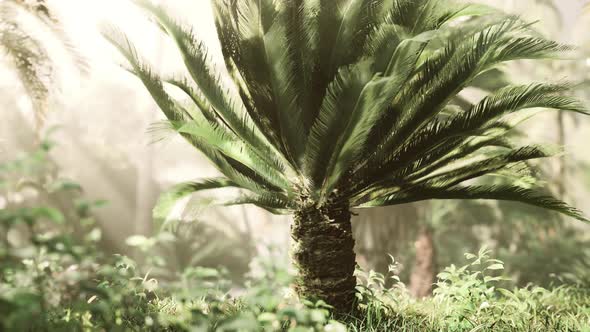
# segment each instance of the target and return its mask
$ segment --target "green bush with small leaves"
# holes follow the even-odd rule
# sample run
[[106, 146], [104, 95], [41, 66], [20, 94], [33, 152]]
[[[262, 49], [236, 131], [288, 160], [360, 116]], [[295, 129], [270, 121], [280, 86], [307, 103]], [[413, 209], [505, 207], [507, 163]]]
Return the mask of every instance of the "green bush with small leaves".
[[[364, 281], [359, 288], [359, 297], [365, 310], [361, 319], [352, 319], [351, 331], [387, 331], [391, 330], [412, 331], [590, 331], [590, 289], [581, 285], [560, 286], [551, 290], [531, 285], [525, 287], [503, 288], [501, 284], [511, 280], [503, 275], [504, 263], [490, 257], [490, 251], [484, 248], [477, 254], [466, 254], [467, 265], [460, 267], [452, 265], [439, 274], [432, 298], [416, 299], [410, 297], [405, 287], [394, 274], [390, 276], [397, 283], [391, 288], [384, 287], [387, 276], [372, 272], [360, 272]], [[396, 272], [395, 264], [391, 266], [390, 271]]]
[[[58, 177], [59, 173], [48, 164], [47, 159], [51, 144], [46, 142], [36, 152], [0, 166], [0, 195], [4, 205], [0, 210], [0, 331], [322, 331], [329, 332], [352, 331], [590, 331], [590, 291], [587, 276], [582, 264], [578, 272], [564, 276], [565, 283], [557, 288], [547, 289], [531, 285], [517, 288], [504, 274], [504, 262], [491, 258], [491, 251], [483, 249], [476, 254], [466, 254], [467, 264], [461, 267], [452, 265], [439, 274], [432, 298], [413, 299], [399, 277], [399, 264], [392, 259], [388, 275], [357, 269], [357, 311], [348, 316], [333, 316], [331, 307], [322, 301], [312, 302], [298, 299], [292, 289], [293, 277], [284, 254], [272, 248], [269, 253], [255, 258], [244, 280], [234, 281], [226, 270], [189, 265], [181, 269], [171, 269], [165, 274], [162, 255], [167, 252], [152, 249], [178, 240], [165, 231], [152, 237], [132, 237], [126, 242], [147, 255], [139, 263], [123, 255], [107, 255], [98, 249], [102, 233], [92, 218], [92, 211], [105, 203], [84, 200], [79, 184]], [[71, 200], [68, 204], [54, 204], [57, 196]]]

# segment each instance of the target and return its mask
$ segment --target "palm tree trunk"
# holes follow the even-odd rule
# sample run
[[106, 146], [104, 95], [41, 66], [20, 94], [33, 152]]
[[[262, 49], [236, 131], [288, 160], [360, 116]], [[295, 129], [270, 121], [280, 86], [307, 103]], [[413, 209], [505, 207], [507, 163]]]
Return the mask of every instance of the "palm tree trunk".
[[410, 291], [413, 296], [417, 298], [423, 298], [431, 295], [436, 272], [435, 251], [433, 233], [430, 227], [424, 225], [420, 227], [418, 236], [415, 245], [416, 254], [415, 263], [410, 279]]
[[334, 307], [336, 313], [342, 314], [351, 312], [354, 305], [356, 280], [354, 276], [355, 262], [354, 242], [351, 224], [351, 214], [347, 206], [327, 209], [319, 209], [315, 207], [300, 210], [295, 213], [293, 223], [291, 227], [292, 243], [291, 255], [298, 272], [295, 289], [300, 297], [313, 301], [322, 300]]

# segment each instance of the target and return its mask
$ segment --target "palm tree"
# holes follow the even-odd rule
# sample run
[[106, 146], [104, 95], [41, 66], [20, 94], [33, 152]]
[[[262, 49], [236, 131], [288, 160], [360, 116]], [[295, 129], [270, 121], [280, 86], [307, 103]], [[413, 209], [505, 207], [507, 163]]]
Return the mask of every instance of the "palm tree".
[[81, 55], [72, 43], [61, 22], [55, 14], [53, 9], [43, 0], [1, 0], [0, 5], [0, 50], [4, 51], [9, 59], [33, 105], [37, 130], [41, 129], [48, 107], [48, 103], [54, 86], [55, 74], [54, 66], [55, 62], [48, 51], [46, 42], [32, 26], [26, 24], [24, 17], [29, 16], [33, 18], [37, 26], [49, 31], [68, 53], [79, 70], [84, 74], [87, 70], [87, 65], [85, 57]]
[[[231, 187], [246, 192], [221, 204], [253, 204], [278, 214], [293, 214], [291, 254], [298, 272], [295, 289], [302, 298], [325, 300], [341, 313], [353, 308], [356, 286], [354, 241], [351, 229], [351, 209], [384, 206], [434, 199], [489, 199], [515, 201], [550, 209], [586, 221], [580, 212], [555, 198], [517, 185], [470, 185], [470, 181], [487, 175], [527, 172], [526, 161], [551, 156], [551, 151], [536, 145], [517, 147], [504, 136], [522, 118], [523, 110], [540, 107], [584, 113], [583, 105], [563, 94], [569, 85], [539, 83], [504, 87], [464, 110], [449, 103], [478, 76], [506, 61], [547, 57], [570, 48], [531, 34], [529, 25], [516, 18], [492, 15], [487, 8], [433, 0], [398, 0], [380, 1], [358, 0], [216, 0], [212, 3], [226, 68], [217, 71], [207, 49], [191, 30], [171, 18], [162, 8], [141, 0], [137, 3], [154, 15], [160, 26], [178, 46], [190, 78], [163, 79], [153, 72], [123, 33], [112, 28], [104, 35], [120, 50], [168, 119], [168, 125], [209, 158], [224, 176], [180, 184], [162, 196], [154, 215], [164, 217], [176, 200], [199, 191]], [[184, 91], [191, 102], [181, 102], [167, 92], [168, 83]], [[463, 30], [458, 18], [485, 15], [478, 24]]]

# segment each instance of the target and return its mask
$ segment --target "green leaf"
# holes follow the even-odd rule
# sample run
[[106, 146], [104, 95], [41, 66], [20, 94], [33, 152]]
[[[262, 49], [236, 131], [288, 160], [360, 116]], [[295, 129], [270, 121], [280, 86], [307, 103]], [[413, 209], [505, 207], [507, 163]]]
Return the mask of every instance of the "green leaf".
[[148, 238], [142, 235], [134, 235], [129, 237], [128, 237], [125, 242], [128, 245], [134, 247], [148, 248], [153, 246], [154, 244], [155, 246], [155, 240], [150, 238]]
[[276, 187], [283, 189], [289, 189], [289, 183], [281, 172], [282, 170], [278, 164], [267, 164], [265, 160], [260, 159], [250, 146], [239, 140], [235, 140], [229, 133], [225, 132], [219, 127], [213, 127], [205, 121], [198, 121], [196, 119], [185, 124], [177, 130], [178, 132], [190, 135], [195, 139], [201, 140], [202, 143], [210, 146], [226, 156], [242, 164]]
[[50, 192], [65, 191], [72, 191], [81, 192], [83, 191], [81, 187], [78, 183], [72, 181], [66, 180], [58, 180], [53, 183], [52, 184], [49, 190]]
[[278, 320], [276, 314], [267, 312], [265, 312], [258, 315], [258, 321], [262, 322], [264, 324], [271, 323]]
[[65, 218], [61, 211], [58, 210], [54, 208], [48, 207], [38, 207], [40, 208], [36, 208], [32, 209], [32, 212], [35, 217], [40, 218], [45, 218], [55, 223], [60, 224], [64, 224], [65, 222]]
[[228, 179], [224, 178], [212, 178], [210, 179], [199, 180], [191, 182], [187, 182], [179, 184], [162, 194], [160, 196], [153, 210], [153, 217], [157, 222], [161, 222], [167, 218], [177, 202], [181, 199], [199, 191], [212, 189], [216, 189], [236, 186], [236, 184]]
[[549, 195], [545, 195], [534, 190], [508, 185], [481, 185], [479, 186], [458, 186], [451, 188], [419, 187], [406, 190], [401, 189], [396, 189], [396, 193], [384, 196], [361, 205], [360, 207], [385, 206], [434, 199], [483, 199], [513, 201], [535, 206], [545, 209], [552, 210], [585, 222], [590, 222], [581, 211], [568, 205], [568, 204]]
[[482, 4], [467, 4], [464, 8], [460, 10], [453, 16], [453, 20], [460, 17], [471, 16], [485, 16], [502, 13], [498, 9], [488, 5]]
[[372, 77], [369, 71], [370, 62], [363, 62], [353, 66], [341, 69], [337, 78], [329, 85], [326, 97], [323, 102], [318, 117], [311, 130], [306, 152], [306, 161], [304, 167], [305, 172], [313, 181], [316, 188], [324, 188], [326, 176], [331, 175], [331, 171], [335, 166], [338, 156], [346, 138], [344, 133], [354, 126], [354, 119], [359, 117], [362, 106], [363, 91]]
[[504, 269], [504, 265], [499, 263], [496, 263], [491, 265], [485, 268], [488, 270], [502, 270]]
[[174, 41], [180, 51], [187, 69], [192, 78], [215, 111], [220, 120], [224, 122], [236, 135], [250, 144], [252, 148], [259, 150], [261, 158], [273, 150], [273, 147], [266, 141], [258, 128], [254, 126], [251, 119], [247, 114], [243, 101], [237, 98], [233, 89], [226, 90], [222, 81], [212, 67], [208, 50], [202, 42], [198, 41], [192, 32], [182, 26], [173, 19], [160, 7], [152, 4], [146, 0], [137, 0], [138, 5], [145, 9], [154, 16], [165, 31]]

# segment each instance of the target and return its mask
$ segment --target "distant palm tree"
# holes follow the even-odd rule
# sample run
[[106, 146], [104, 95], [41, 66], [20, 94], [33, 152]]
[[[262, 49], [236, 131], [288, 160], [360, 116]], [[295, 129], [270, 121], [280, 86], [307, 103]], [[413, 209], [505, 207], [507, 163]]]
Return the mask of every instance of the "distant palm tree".
[[44, 0], [0, 0], [0, 47], [12, 62], [20, 80], [32, 102], [35, 113], [36, 124], [38, 131], [42, 126], [44, 117], [47, 111], [48, 103], [54, 83], [54, 62], [47, 49], [46, 42], [24, 22], [23, 17], [28, 15], [33, 17], [40, 27], [50, 31], [71, 56], [82, 71], [86, 71], [87, 64], [85, 58], [79, 54], [76, 48], [71, 42], [60, 21]]
[[490, 175], [527, 173], [526, 161], [552, 155], [540, 146], [516, 147], [504, 136], [518, 121], [521, 110], [538, 107], [584, 112], [584, 108], [574, 99], [561, 94], [569, 90], [568, 84], [535, 84], [511, 86], [496, 91], [464, 110], [449, 103], [478, 76], [506, 61], [547, 57], [569, 48], [530, 33], [528, 25], [515, 18], [490, 15], [466, 30], [458, 18], [490, 13], [487, 8], [433, 0], [291, 0], [213, 0], [217, 28], [227, 71], [217, 72], [206, 48], [190, 29], [179, 24], [162, 10], [146, 1], [137, 2], [155, 16], [162, 29], [176, 42], [192, 80], [180, 78], [165, 81], [185, 91], [192, 103], [182, 103], [167, 93], [164, 83], [140, 57], [125, 35], [113, 28], [104, 34], [128, 59], [134, 72], [143, 82], [176, 131], [211, 160], [224, 176], [181, 184], [164, 194], [154, 212], [161, 218], [179, 198], [203, 190], [232, 187], [245, 190], [247, 194], [228, 201], [227, 205], [254, 204], [277, 214], [294, 214], [292, 256], [299, 273], [295, 287], [301, 297], [326, 301], [341, 313], [352, 309], [355, 296], [355, 258], [350, 209], [392, 205], [432, 199], [488, 199], [516, 201], [558, 211], [578, 219], [586, 220], [579, 211], [552, 197], [515, 185], [469, 185], [470, 180]]

